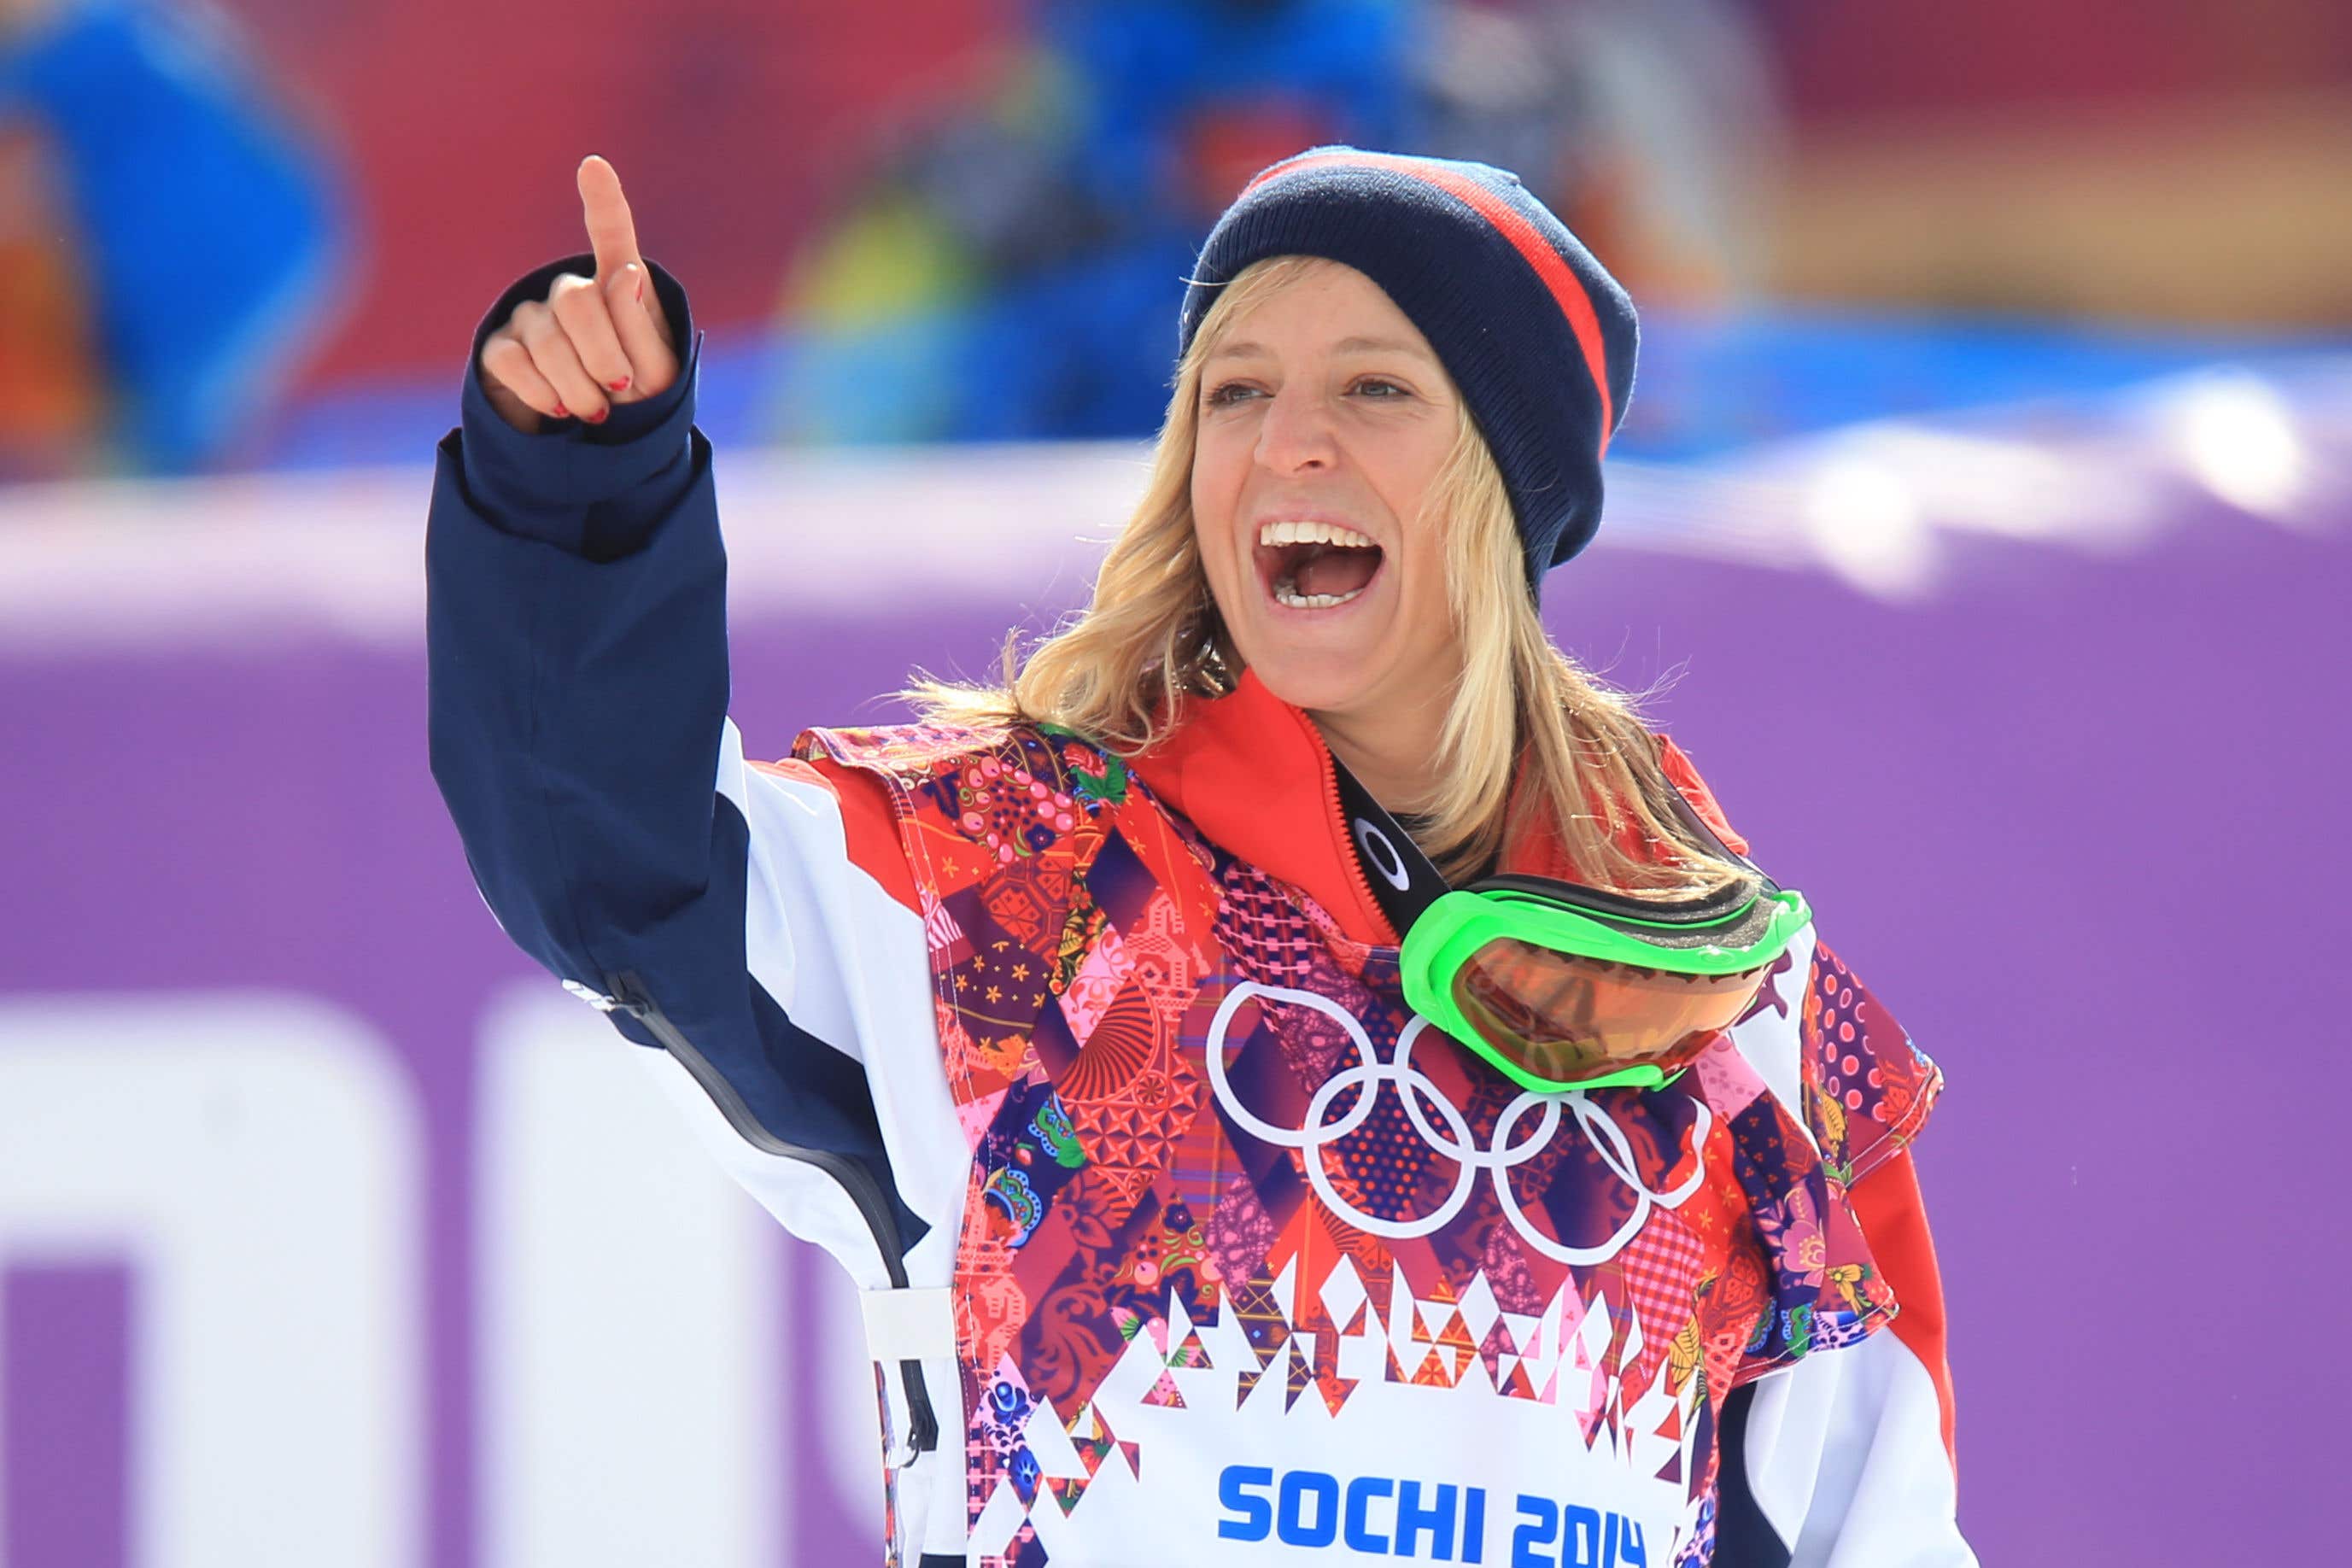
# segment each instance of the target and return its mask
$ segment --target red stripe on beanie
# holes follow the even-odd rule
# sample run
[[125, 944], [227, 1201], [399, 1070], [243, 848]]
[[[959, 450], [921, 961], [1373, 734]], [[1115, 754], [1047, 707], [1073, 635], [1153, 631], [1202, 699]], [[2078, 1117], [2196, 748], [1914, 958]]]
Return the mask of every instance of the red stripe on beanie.
[[1527, 218], [1485, 185], [1445, 168], [1418, 160], [1384, 153], [1308, 153], [1269, 168], [1244, 188], [1244, 196], [1271, 180], [1290, 173], [1335, 164], [1383, 169], [1409, 175], [1454, 195], [1482, 216], [1514, 246], [1546, 285], [1567, 319], [1581, 348], [1601, 403], [1601, 452], [1605, 456], [1614, 422], [1603, 341], [1594, 308], [1580, 281], [1549, 242]]

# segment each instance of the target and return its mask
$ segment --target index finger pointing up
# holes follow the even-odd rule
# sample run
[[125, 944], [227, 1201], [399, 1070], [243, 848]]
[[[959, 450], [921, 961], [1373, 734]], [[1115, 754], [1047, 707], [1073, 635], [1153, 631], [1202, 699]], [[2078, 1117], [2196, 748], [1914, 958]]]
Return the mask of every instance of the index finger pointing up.
[[583, 203], [584, 221], [596, 263], [598, 280], [607, 280], [625, 265], [640, 260], [633, 217], [616, 173], [603, 156], [591, 154], [578, 168], [577, 182]]

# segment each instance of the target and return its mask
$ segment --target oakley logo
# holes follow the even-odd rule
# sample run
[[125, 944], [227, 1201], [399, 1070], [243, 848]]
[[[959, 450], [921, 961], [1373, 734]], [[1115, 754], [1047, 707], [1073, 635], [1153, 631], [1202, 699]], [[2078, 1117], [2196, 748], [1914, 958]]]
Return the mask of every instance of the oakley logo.
[[1392, 886], [1402, 892], [1410, 889], [1410, 879], [1402, 856], [1382, 830], [1365, 818], [1353, 818], [1354, 834], [1364, 858]]
[[[1479, 1147], [1465, 1116], [1411, 1059], [1413, 1047], [1430, 1024], [1416, 1014], [1399, 1036], [1391, 1060], [1382, 1061], [1359, 1020], [1317, 993], [1244, 982], [1225, 995], [1212, 1021], [1204, 1059], [1213, 1095], [1236, 1125], [1268, 1144], [1304, 1152], [1302, 1163], [1311, 1187], [1327, 1208], [1360, 1230], [1392, 1240], [1431, 1236], [1454, 1219], [1467, 1203], [1480, 1171], [1493, 1171], [1496, 1200], [1525, 1243], [1547, 1258], [1587, 1267], [1612, 1260], [1648, 1221], [1654, 1204], [1675, 1209], [1697, 1189], [1704, 1176], [1699, 1156], [1713, 1121], [1705, 1100], [1695, 1097], [1691, 1174], [1670, 1192], [1653, 1190], [1640, 1175], [1631, 1141], [1608, 1113], [1581, 1091], [1521, 1092], [1496, 1121], [1490, 1147]], [[1343, 1027], [1356, 1049], [1357, 1064], [1336, 1072], [1317, 1089], [1297, 1129], [1270, 1124], [1243, 1105], [1228, 1079], [1225, 1048], [1233, 1019], [1244, 1003], [1276, 1002], [1319, 1011]], [[1430, 1149], [1458, 1166], [1454, 1188], [1432, 1214], [1396, 1219], [1363, 1211], [1338, 1192], [1321, 1151], [1360, 1128], [1372, 1113], [1383, 1087], [1392, 1085], [1410, 1125]], [[1504, 1173], [1543, 1152], [1560, 1125], [1565, 1110], [1604, 1165], [1635, 1194], [1632, 1211], [1613, 1234], [1596, 1246], [1577, 1246], [1549, 1236], [1528, 1220]], [[1354, 1104], [1335, 1121], [1329, 1116], [1334, 1100], [1351, 1088], [1358, 1091]], [[1528, 1136], [1514, 1145], [1512, 1136], [1531, 1110], [1540, 1118]], [[1431, 1121], [1432, 1109], [1444, 1127]]]

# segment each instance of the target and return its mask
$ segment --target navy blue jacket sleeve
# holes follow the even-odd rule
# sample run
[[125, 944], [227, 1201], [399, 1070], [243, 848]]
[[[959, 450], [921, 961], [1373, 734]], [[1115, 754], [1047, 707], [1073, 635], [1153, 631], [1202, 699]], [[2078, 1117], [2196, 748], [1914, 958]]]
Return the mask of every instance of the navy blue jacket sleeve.
[[490, 407], [476, 369], [481, 342], [522, 300], [542, 298], [557, 272], [593, 270], [584, 255], [549, 265], [517, 281], [484, 320], [467, 358], [460, 426], [440, 442], [427, 537], [430, 763], [485, 900], [512, 941], [549, 970], [597, 995], [646, 1003], [610, 1016], [630, 1039], [677, 1051], [682, 1037], [724, 1083], [705, 1086], [776, 1143], [861, 1162], [890, 1196], [907, 1246], [923, 1228], [896, 1200], [862, 1063], [798, 1028], [747, 971], [745, 926], [748, 830], [741, 814], [714, 788], [729, 695], [723, 555], [708, 440], [692, 425], [699, 345], [683, 290], [665, 270], [648, 266], [684, 358], [679, 380], [656, 398], [616, 406], [604, 426], [557, 420], [537, 435], [514, 431]]

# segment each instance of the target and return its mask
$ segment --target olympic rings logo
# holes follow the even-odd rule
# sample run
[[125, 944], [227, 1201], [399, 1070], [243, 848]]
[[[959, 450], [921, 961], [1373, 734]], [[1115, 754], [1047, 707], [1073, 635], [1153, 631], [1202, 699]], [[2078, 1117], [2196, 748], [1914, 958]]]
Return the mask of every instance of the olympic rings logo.
[[[1590, 1266], [1612, 1260], [1646, 1225], [1654, 1205], [1677, 1209], [1704, 1180], [1699, 1154], [1712, 1125], [1712, 1114], [1704, 1099], [1693, 1098], [1697, 1118], [1692, 1132], [1693, 1172], [1670, 1192], [1656, 1191], [1639, 1176], [1630, 1139], [1620, 1126], [1582, 1091], [1523, 1092], [1507, 1106], [1496, 1124], [1491, 1147], [1478, 1148], [1466, 1119], [1430, 1078], [1412, 1066], [1412, 1051], [1430, 1022], [1416, 1014], [1400, 1034], [1391, 1059], [1383, 1061], [1358, 1019], [1318, 994], [1245, 981], [1225, 995], [1212, 1022], [1205, 1055], [1208, 1076], [1217, 1101], [1240, 1127], [1268, 1144], [1305, 1152], [1303, 1163], [1311, 1188], [1327, 1207], [1360, 1229], [1391, 1240], [1432, 1235], [1457, 1216], [1469, 1199], [1480, 1171], [1492, 1171], [1497, 1204], [1520, 1237], [1538, 1253], [1566, 1264]], [[1307, 1007], [1337, 1021], [1355, 1046], [1358, 1064], [1335, 1073], [1315, 1090], [1300, 1129], [1268, 1123], [1244, 1106], [1228, 1080], [1225, 1049], [1232, 1020], [1244, 1003], [1263, 999]], [[1339, 1194], [1320, 1152], [1362, 1126], [1375, 1108], [1382, 1085], [1394, 1085], [1409, 1122], [1431, 1150], [1458, 1165], [1454, 1188], [1433, 1213], [1398, 1221], [1360, 1210]], [[1636, 1195], [1633, 1212], [1608, 1239], [1596, 1247], [1580, 1247], [1552, 1238], [1528, 1220], [1505, 1173], [1546, 1149], [1560, 1123], [1564, 1106], [1601, 1160]], [[1355, 1104], [1335, 1122], [1327, 1119], [1335, 1098], [1351, 1088], [1360, 1089]], [[1514, 1147], [1511, 1136], [1531, 1110], [1541, 1117], [1530, 1136]], [[1441, 1133], [1423, 1109], [1426, 1101], [1446, 1125]]]

